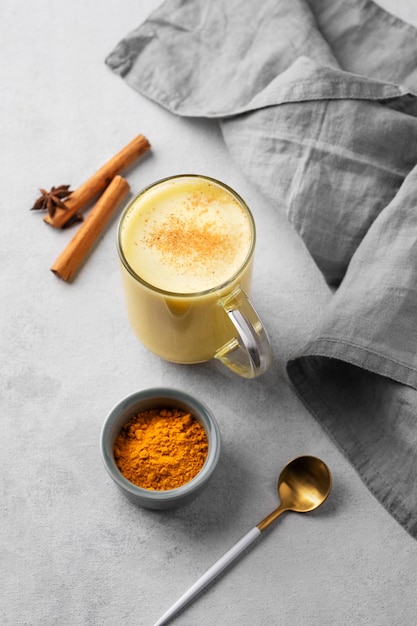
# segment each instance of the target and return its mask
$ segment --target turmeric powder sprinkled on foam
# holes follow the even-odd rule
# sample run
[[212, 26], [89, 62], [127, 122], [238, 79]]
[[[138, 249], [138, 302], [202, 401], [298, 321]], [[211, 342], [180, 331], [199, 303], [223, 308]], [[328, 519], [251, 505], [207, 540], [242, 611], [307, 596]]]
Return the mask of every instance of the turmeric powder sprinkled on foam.
[[201, 469], [206, 459], [208, 451], [208, 442], [206, 433], [203, 427], [191, 414], [175, 408], [171, 409], [162, 408], [142, 412], [130, 419], [123, 427], [114, 445], [114, 455], [117, 466], [123, 475], [131, 482], [143, 488], [153, 490], [166, 490], [178, 487], [194, 478]]
[[161, 256], [161, 261], [175, 267], [176, 271], [188, 271], [193, 267], [198, 273], [198, 267], [202, 268], [206, 266], [214, 268], [217, 260], [221, 267], [234, 259], [241, 243], [235, 232], [231, 232], [225, 227], [221, 228], [221, 203], [230, 203], [230, 196], [224, 190], [209, 186], [204, 194], [200, 191], [192, 192], [183, 200], [181, 218], [175, 212], [168, 215], [164, 222], [157, 223], [154, 228], [149, 230], [143, 241], [148, 247], [156, 249]]
[[161, 255], [162, 260], [166, 260], [171, 265], [175, 265], [178, 270], [206, 264], [214, 265], [214, 261], [217, 257], [223, 266], [227, 258], [233, 259], [235, 255], [236, 239], [231, 234], [218, 232], [212, 223], [208, 222], [204, 223], [195, 218], [185, 221], [171, 214], [168, 219], [151, 233], [146, 240], [146, 244], [157, 249]]

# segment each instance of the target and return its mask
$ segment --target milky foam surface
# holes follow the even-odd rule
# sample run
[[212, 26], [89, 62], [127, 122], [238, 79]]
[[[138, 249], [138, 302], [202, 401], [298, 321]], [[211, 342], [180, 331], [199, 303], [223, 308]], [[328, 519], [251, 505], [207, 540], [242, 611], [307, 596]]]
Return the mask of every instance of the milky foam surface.
[[145, 281], [161, 289], [177, 293], [193, 293], [208, 290], [227, 282], [243, 265], [249, 253], [252, 239], [251, 225], [247, 213], [234, 196], [214, 182], [192, 177], [167, 180], [143, 193], [129, 210], [123, 222], [121, 233], [122, 249], [131, 268]]

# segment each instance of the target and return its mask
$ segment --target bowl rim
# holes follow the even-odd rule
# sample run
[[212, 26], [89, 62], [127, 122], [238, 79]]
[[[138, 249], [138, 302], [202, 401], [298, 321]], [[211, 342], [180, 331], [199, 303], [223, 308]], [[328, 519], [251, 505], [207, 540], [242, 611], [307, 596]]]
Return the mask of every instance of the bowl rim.
[[[108, 413], [102, 426], [100, 436], [100, 448], [102, 460], [109, 475], [119, 487], [136, 497], [145, 500], [161, 502], [184, 497], [192, 493], [206, 482], [212, 475], [219, 459], [221, 446], [219, 425], [212, 412], [205, 403], [189, 393], [183, 390], [167, 387], [154, 387], [141, 389], [131, 393], [119, 400]], [[127, 479], [118, 468], [114, 459], [111, 442], [112, 436], [112, 430], [123, 412], [128, 413], [130, 407], [139, 402], [147, 400], [151, 402], [153, 398], [171, 403], [179, 402], [189, 407], [195, 418], [199, 420], [207, 434], [209, 445], [208, 454], [203, 466], [196, 476], [186, 483], [173, 489], [165, 490], [151, 490], [136, 485]], [[130, 415], [126, 415], [126, 419], [123, 423], [127, 422], [136, 413], [134, 412]]]

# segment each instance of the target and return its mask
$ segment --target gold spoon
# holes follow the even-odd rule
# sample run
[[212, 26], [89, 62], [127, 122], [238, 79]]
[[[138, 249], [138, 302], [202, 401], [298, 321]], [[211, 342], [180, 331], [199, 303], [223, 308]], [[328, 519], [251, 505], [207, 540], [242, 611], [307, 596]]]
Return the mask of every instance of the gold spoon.
[[331, 490], [332, 482], [331, 474], [326, 464], [318, 458], [311, 456], [302, 456], [294, 459], [287, 464], [281, 472], [278, 481], [278, 492], [280, 500], [280, 505], [249, 532], [227, 552], [180, 597], [156, 623], [155, 626], [162, 626], [170, 619], [228, 566], [274, 521], [284, 512], [289, 511], [300, 513], [312, 511], [320, 506], [327, 498]]

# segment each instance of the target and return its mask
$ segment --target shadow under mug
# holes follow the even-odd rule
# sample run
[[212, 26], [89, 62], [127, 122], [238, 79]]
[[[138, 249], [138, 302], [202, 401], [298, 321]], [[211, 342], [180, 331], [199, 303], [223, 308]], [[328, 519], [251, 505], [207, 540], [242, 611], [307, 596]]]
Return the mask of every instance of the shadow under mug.
[[[147, 187], [131, 200], [123, 212], [119, 221], [117, 236], [117, 247], [129, 321], [137, 337], [144, 346], [164, 359], [172, 362], [188, 364], [205, 362], [214, 358], [219, 360], [235, 373], [246, 378], [254, 378], [265, 372], [271, 363], [272, 353], [268, 335], [255, 309], [247, 296], [250, 287], [256, 236], [254, 219], [247, 205], [239, 195], [224, 183], [205, 176], [189, 174], [170, 177], [158, 181]], [[201, 180], [220, 187], [234, 198], [247, 216], [251, 232], [251, 241], [245, 261], [228, 280], [208, 290], [190, 293], [177, 293], [158, 288], [142, 278], [129, 264], [123, 246], [122, 232], [127, 216], [140, 207], [141, 201], [147, 193], [168, 182], [187, 182], [186, 179]]]

